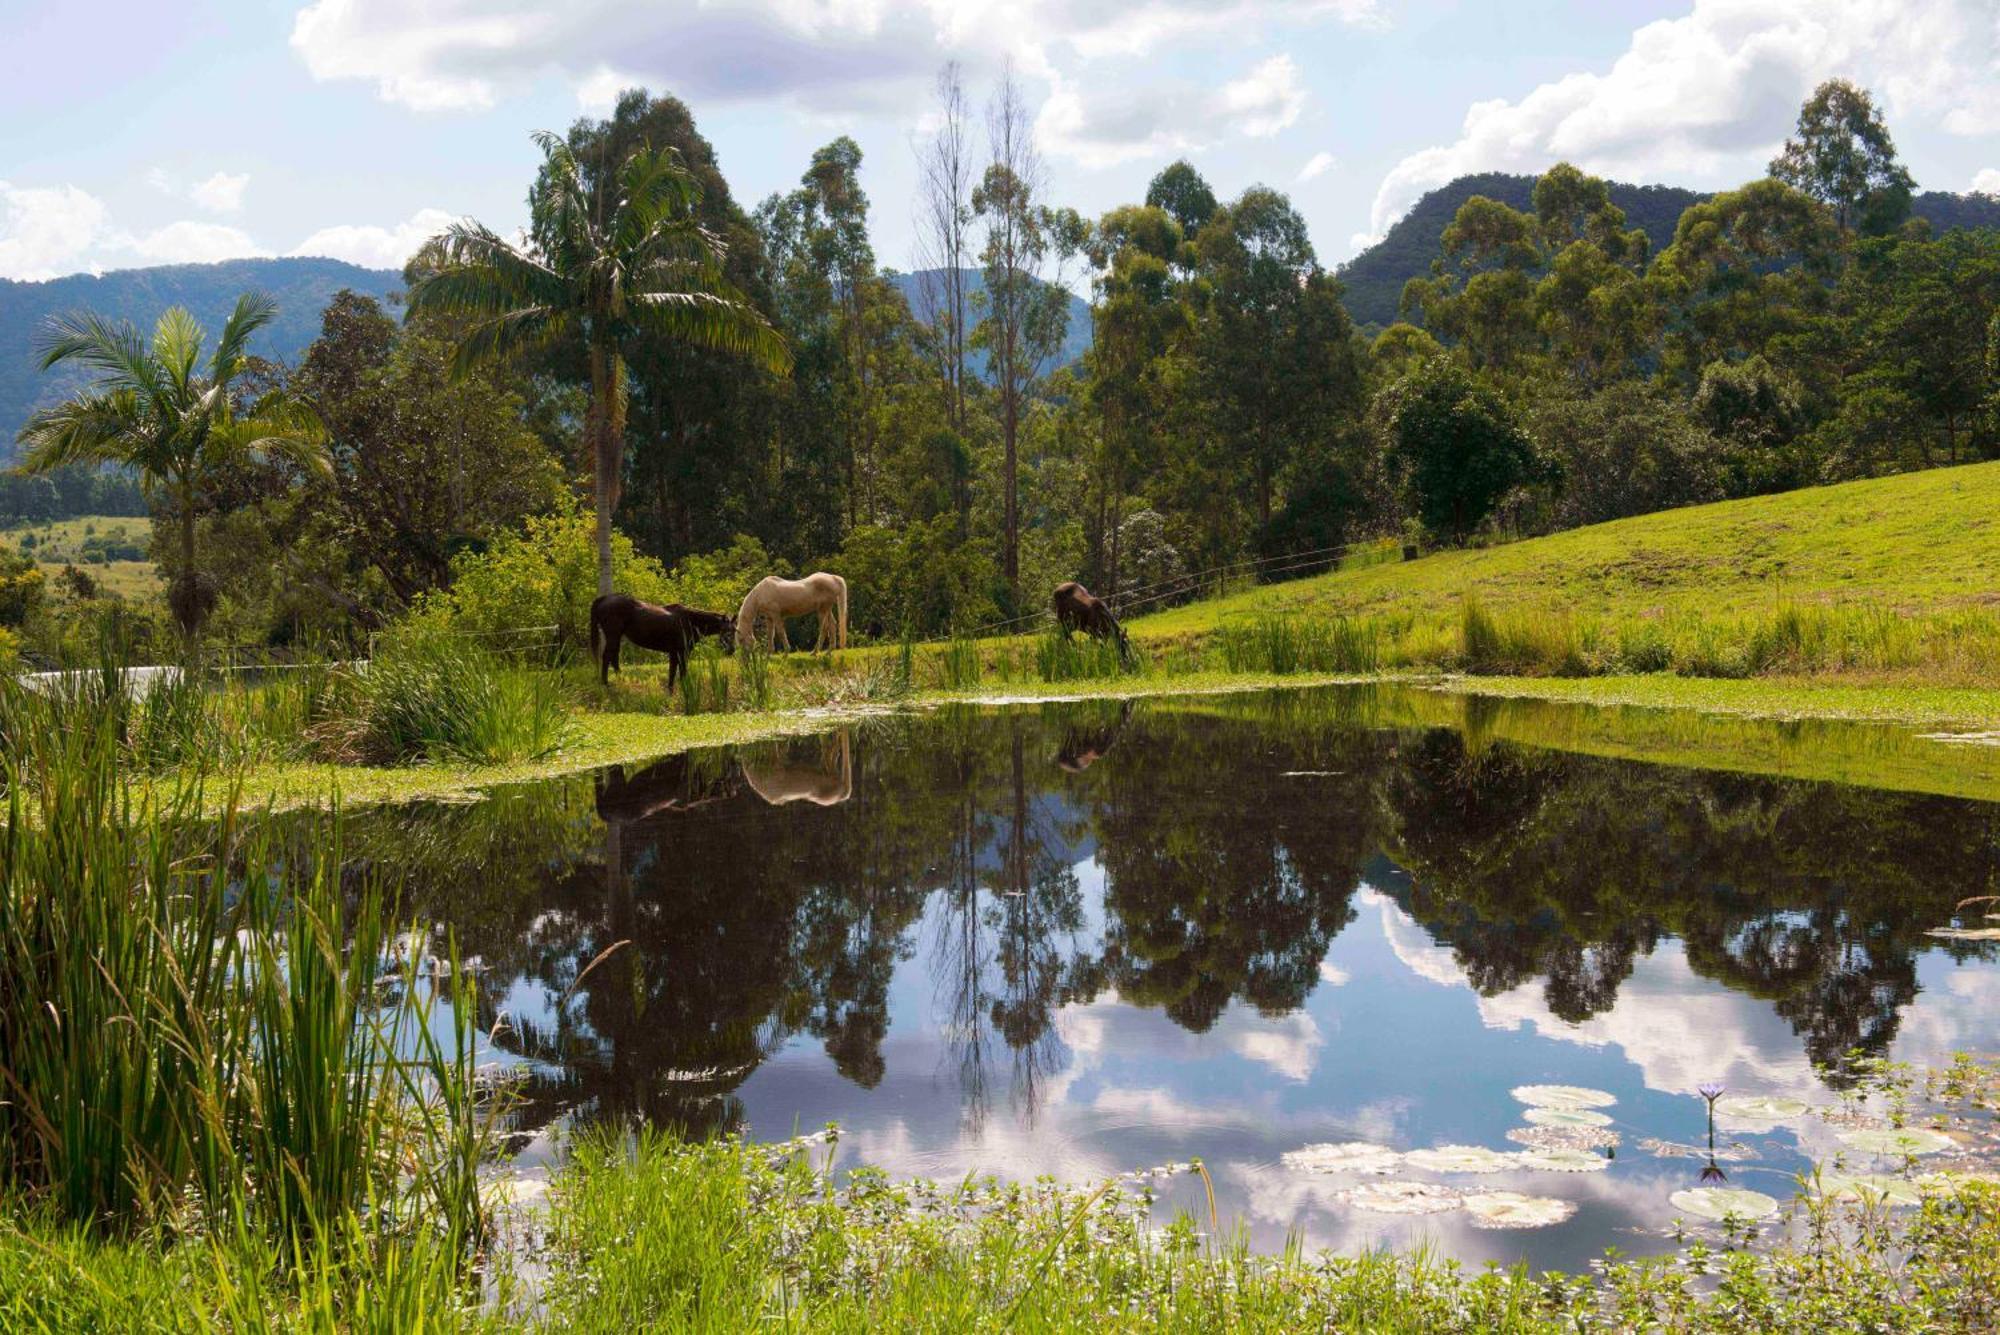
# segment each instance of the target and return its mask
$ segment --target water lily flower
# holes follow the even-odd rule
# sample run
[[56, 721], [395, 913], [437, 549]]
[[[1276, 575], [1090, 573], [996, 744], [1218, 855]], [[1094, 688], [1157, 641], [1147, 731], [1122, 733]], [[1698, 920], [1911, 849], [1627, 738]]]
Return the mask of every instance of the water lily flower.
[[1717, 1099], [1726, 1091], [1726, 1086], [1717, 1082], [1709, 1082], [1698, 1086], [1697, 1092], [1712, 1106]]

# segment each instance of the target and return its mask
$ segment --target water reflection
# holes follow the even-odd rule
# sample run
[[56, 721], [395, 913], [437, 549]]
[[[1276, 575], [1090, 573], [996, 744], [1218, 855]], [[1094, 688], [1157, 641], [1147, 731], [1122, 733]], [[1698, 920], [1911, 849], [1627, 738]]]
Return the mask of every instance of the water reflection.
[[[1218, 705], [1085, 705], [942, 716], [720, 752], [359, 822], [359, 862], [403, 872], [488, 968], [483, 1024], [526, 1070], [530, 1119], [639, 1117], [701, 1131], [744, 1126], [774, 1136], [837, 1116], [892, 1169], [1113, 1171], [1198, 1152], [1230, 1168], [1248, 1215], [1289, 1226], [1325, 1202], [1272, 1169], [1278, 1152], [1309, 1139], [1357, 1137], [1502, 1143], [1509, 1085], [1544, 1076], [1621, 1087], [1638, 1126], [1707, 1079], [1790, 1093], [1840, 1082], [1847, 1053], [1890, 1053], [1907, 1016], [1921, 1012], [1928, 1046], [1970, 1032], [1993, 990], [1992, 948], [1923, 935], [1996, 876], [1993, 805], [1570, 755], [1495, 739], [1490, 712], [1461, 728], [1381, 727], [1379, 693], [1298, 692]], [[1589, 1186], [1604, 1202], [1564, 1228], [1601, 1244], [1627, 1187]], [[1698, 1115], [1652, 1131], [1680, 1141], [1701, 1135]]]

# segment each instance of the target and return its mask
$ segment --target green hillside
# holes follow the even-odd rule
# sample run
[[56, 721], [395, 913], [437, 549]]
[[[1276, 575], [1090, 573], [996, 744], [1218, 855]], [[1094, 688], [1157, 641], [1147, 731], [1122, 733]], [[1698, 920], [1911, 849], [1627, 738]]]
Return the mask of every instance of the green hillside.
[[1494, 670], [1561, 670], [1563, 643], [1578, 656], [1561, 675], [1670, 668], [1688, 675], [1737, 676], [1779, 671], [1928, 672], [1964, 684], [1991, 685], [2000, 650], [2000, 461], [1851, 483], [1652, 514], [1492, 548], [1443, 552], [1411, 562], [1371, 566], [1244, 592], [1136, 619], [1131, 628], [1143, 639], [1200, 636], [1277, 615], [1366, 617], [1400, 645], [1407, 662], [1450, 662], [1451, 653], [1479, 655], [1461, 642], [1467, 599], [1498, 622], [1504, 635], [1563, 642], [1517, 648], [1522, 662], [1488, 664]]
[[[1356, 324], [1384, 326], [1397, 320], [1402, 287], [1411, 278], [1427, 274], [1439, 251], [1441, 234], [1465, 201], [1479, 194], [1524, 211], [1529, 210], [1535, 177], [1495, 172], [1464, 176], [1425, 194], [1378, 242], [1340, 267], [1345, 303]], [[1626, 213], [1628, 224], [1646, 232], [1655, 253], [1670, 242], [1682, 211], [1709, 195], [1677, 187], [1610, 182], [1611, 200]], [[1928, 191], [1915, 196], [1913, 214], [1928, 219], [1937, 232], [1973, 226], [2000, 227], [2000, 199], [1983, 195]]]

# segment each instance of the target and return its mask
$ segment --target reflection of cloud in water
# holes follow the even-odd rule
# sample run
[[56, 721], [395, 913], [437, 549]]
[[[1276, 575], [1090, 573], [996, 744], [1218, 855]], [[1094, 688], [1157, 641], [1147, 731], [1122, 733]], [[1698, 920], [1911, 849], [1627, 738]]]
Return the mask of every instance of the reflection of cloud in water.
[[1445, 987], [1470, 987], [1465, 972], [1449, 949], [1435, 943], [1423, 927], [1407, 914], [1388, 896], [1364, 884], [1357, 891], [1353, 900], [1358, 909], [1372, 907], [1379, 908], [1383, 935], [1392, 952], [1413, 974]]
[[1103, 1056], [1107, 1051], [1142, 1052], [1157, 1060], [1195, 1062], [1214, 1057], [1218, 1047], [1295, 1082], [1311, 1077], [1324, 1041], [1315, 1017], [1303, 1009], [1281, 1016], [1265, 1016], [1241, 1002], [1232, 1002], [1207, 1034], [1191, 1033], [1160, 1012], [1126, 1006], [1111, 989], [1089, 1003], [1062, 1007], [1057, 1016], [1058, 1031], [1080, 1065], [1087, 1056]]

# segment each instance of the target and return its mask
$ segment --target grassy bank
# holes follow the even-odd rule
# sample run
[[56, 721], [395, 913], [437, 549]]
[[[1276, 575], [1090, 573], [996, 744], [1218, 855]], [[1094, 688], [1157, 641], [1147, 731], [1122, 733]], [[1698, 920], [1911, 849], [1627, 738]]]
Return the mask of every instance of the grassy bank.
[[1991, 574], [2000, 564], [2000, 463], [1987, 463], [1663, 512], [1497, 547], [1448, 552], [1245, 591], [1133, 620], [1134, 636], [1158, 646], [1201, 641], [1275, 618], [1330, 621], [1373, 643], [1373, 654], [1385, 668], [1428, 666], [1482, 673], [1576, 676], [1657, 672], [1699, 677], [1830, 676], [1871, 684], [1984, 686], [2000, 679], [2000, 600]]
[[537, 1295], [485, 1305], [445, 1301], [426, 1311], [346, 1308], [314, 1298], [262, 1306], [241, 1300], [267, 1256], [197, 1243], [165, 1248], [142, 1241], [93, 1241], [32, 1215], [0, 1215], [0, 1321], [10, 1330], [396, 1329], [594, 1332], [669, 1331], [1273, 1331], [1311, 1330], [1545, 1332], [1660, 1330], [1719, 1332], [1990, 1329], [2000, 1309], [2000, 1195], [1979, 1183], [1938, 1189], [1919, 1208], [1895, 1211], [1801, 1195], [1795, 1233], [1783, 1240], [1740, 1225], [1684, 1226], [1679, 1253], [1659, 1261], [1611, 1261], [1587, 1275], [1468, 1269], [1425, 1251], [1258, 1255], [1234, 1241], [1222, 1220], [1182, 1218], [1158, 1229], [1149, 1209], [1158, 1175], [1089, 1186], [893, 1182], [876, 1173], [825, 1174], [817, 1145], [682, 1144], [647, 1132], [632, 1140], [589, 1142], [551, 1184], [548, 1213], [537, 1221]]

